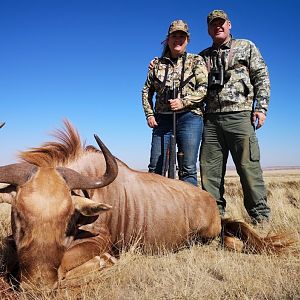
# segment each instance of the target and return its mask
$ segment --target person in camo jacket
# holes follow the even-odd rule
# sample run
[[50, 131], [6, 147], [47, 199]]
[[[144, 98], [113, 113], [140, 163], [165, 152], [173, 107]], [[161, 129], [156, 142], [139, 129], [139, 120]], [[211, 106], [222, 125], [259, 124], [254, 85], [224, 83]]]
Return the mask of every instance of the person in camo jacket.
[[[172, 118], [172, 113], [176, 111], [176, 140], [178, 151], [184, 153], [182, 167], [179, 173], [179, 179], [197, 186], [197, 170], [196, 166], [198, 159], [200, 142], [202, 137], [203, 122], [201, 101], [202, 103], [207, 91], [207, 69], [203, 58], [199, 55], [187, 53], [186, 48], [190, 38], [189, 29], [187, 23], [181, 20], [174, 20], [169, 27], [163, 53], [161, 57], [154, 60], [152, 68], [149, 68], [146, 81], [142, 91], [142, 102], [148, 126], [152, 129], [152, 138], [149, 171], [158, 174], [164, 175], [166, 168], [166, 154], [172, 132], [173, 123]], [[155, 105], [152, 98], [156, 94]]]
[[260, 163], [260, 152], [255, 130], [264, 125], [270, 96], [270, 82], [267, 67], [258, 49], [253, 42], [245, 39], [234, 39], [230, 33], [231, 23], [227, 14], [221, 10], [213, 10], [207, 17], [208, 32], [213, 42], [212, 46], [200, 52], [206, 63], [208, 70], [208, 90], [205, 102], [205, 113], [203, 139], [201, 146], [200, 164], [202, 188], [215, 197], [222, 217], [225, 213], [226, 203], [224, 196], [224, 181], [227, 159], [230, 152], [239, 175], [244, 197], [244, 205], [254, 225], [265, 224], [269, 221], [270, 209], [267, 203], [266, 191]]

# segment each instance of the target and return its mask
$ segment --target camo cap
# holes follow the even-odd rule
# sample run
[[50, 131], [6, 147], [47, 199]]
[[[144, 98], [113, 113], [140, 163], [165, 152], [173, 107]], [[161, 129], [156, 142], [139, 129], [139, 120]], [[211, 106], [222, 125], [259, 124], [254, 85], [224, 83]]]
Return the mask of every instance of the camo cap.
[[172, 22], [169, 27], [168, 31], [168, 35], [169, 35], [174, 32], [177, 31], [181, 31], [185, 32], [188, 36], [190, 35], [189, 30], [187, 23], [182, 20], [176, 20]]
[[228, 15], [222, 10], [214, 10], [208, 14], [207, 19], [207, 23], [209, 24], [215, 19], [220, 18], [225, 20], [229, 20]]

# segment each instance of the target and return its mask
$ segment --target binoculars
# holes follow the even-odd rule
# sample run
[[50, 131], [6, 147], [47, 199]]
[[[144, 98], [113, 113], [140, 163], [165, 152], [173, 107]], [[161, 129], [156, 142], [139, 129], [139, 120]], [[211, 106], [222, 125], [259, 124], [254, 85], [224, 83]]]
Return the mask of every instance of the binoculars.
[[221, 59], [220, 55], [218, 53], [216, 49], [212, 53], [212, 67], [208, 75], [208, 88], [212, 90], [217, 90], [217, 89], [221, 90], [226, 82], [230, 79], [230, 73], [226, 71]]
[[176, 99], [178, 97], [178, 93], [179, 91], [178, 87], [172, 87], [166, 86], [164, 90], [164, 102], [167, 103], [168, 103], [168, 100], [172, 99]]

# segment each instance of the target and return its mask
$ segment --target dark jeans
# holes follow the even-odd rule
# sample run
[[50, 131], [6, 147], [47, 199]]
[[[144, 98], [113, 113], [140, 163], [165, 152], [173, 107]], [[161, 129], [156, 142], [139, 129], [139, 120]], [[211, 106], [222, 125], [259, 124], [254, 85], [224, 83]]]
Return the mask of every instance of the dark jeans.
[[[203, 119], [202, 117], [191, 112], [184, 112], [180, 113], [176, 113], [176, 140], [178, 151], [184, 153], [183, 165], [181, 174], [179, 174], [179, 179], [190, 183], [197, 186], [197, 169], [196, 165], [198, 160], [199, 146], [201, 141], [203, 126]], [[153, 129], [152, 136], [151, 152], [149, 168], [149, 172], [153, 172], [161, 175], [165, 173], [167, 150], [169, 146], [172, 133], [173, 122], [172, 119], [172, 114], [159, 114], [155, 116], [158, 123], [157, 127]]]
[[226, 203], [224, 196], [224, 178], [226, 170], [226, 165], [229, 152], [231, 153], [234, 162], [239, 175], [244, 197], [244, 205], [251, 218], [256, 220], [262, 218], [269, 219], [270, 209], [267, 204], [266, 192], [260, 164], [260, 155], [259, 146], [251, 120], [251, 111], [244, 112], [238, 112], [218, 114], [207, 114], [205, 117], [204, 126], [203, 141], [201, 147], [200, 163], [202, 187], [204, 189], [214, 196], [217, 202], [221, 215], [225, 213]]

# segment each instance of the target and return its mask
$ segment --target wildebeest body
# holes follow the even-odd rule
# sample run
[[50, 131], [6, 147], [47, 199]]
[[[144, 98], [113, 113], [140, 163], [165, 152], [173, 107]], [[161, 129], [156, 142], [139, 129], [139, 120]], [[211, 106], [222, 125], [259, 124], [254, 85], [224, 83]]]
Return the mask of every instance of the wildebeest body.
[[[173, 250], [187, 242], [190, 236], [197, 235], [204, 238], [214, 238], [220, 233], [221, 225], [217, 206], [215, 200], [206, 192], [185, 182], [169, 179], [156, 174], [140, 172], [131, 169], [118, 160], [119, 173], [114, 182], [100, 190], [92, 190], [88, 191], [92, 200], [107, 203], [113, 208], [105, 214], [100, 215], [99, 219], [84, 228], [94, 232], [103, 224], [107, 224], [109, 229], [111, 241], [117, 248], [127, 247], [135, 242], [146, 250], [165, 249]], [[99, 170], [103, 170], [103, 160], [98, 157], [103, 155], [99, 153], [92, 153], [85, 158], [89, 162], [90, 166], [85, 162], [82, 170], [78, 161], [75, 170], [86, 175], [98, 176]]]
[[[52, 286], [54, 282], [60, 281], [73, 275], [83, 274], [101, 263], [101, 255], [106, 252], [120, 251], [134, 245], [145, 251], [156, 252], [162, 250], [176, 250], [194, 238], [210, 239], [219, 235], [221, 231], [221, 220], [215, 200], [206, 192], [185, 182], [166, 178], [159, 175], [132, 170], [122, 162], [114, 159], [107, 149], [103, 153], [91, 146], [84, 148], [77, 133], [67, 121], [66, 130], [57, 132], [58, 142], [52, 142], [20, 154], [26, 165], [21, 165], [24, 175], [29, 163], [30, 177], [19, 176], [16, 182], [17, 189], [5, 188], [0, 193], [2, 201], [12, 202], [12, 227], [21, 274], [37, 284]], [[251, 248], [258, 252], [266, 248], [270, 252], [277, 252], [289, 245], [289, 241], [284, 242], [280, 236], [261, 238], [243, 222], [227, 221], [231, 236], [240, 230], [243, 241], [249, 243]], [[16, 166], [0, 167], [0, 182], [12, 183]], [[35, 162], [39, 162], [39, 168], [35, 168]], [[222, 233], [226, 234], [226, 227]], [[81, 187], [80, 182], [85, 182]], [[224, 240], [230, 241], [230, 237]]]

